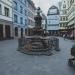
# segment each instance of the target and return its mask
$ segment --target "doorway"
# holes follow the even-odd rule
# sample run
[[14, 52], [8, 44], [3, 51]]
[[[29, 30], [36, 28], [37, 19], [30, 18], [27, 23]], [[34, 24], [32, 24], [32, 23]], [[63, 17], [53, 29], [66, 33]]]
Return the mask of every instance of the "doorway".
[[23, 28], [21, 28], [21, 37], [23, 37]]
[[18, 27], [15, 27], [15, 36], [18, 37]]
[[10, 27], [11, 26], [7, 25], [5, 27], [6, 39], [9, 39], [10, 37]]
[[0, 40], [4, 39], [3, 38], [3, 25], [0, 24]]

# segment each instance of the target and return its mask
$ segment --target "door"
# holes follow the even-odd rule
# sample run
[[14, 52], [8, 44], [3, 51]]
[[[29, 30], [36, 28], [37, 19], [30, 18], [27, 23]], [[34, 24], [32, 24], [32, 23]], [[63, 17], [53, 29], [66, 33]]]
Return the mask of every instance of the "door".
[[15, 27], [15, 36], [18, 37], [18, 27]]
[[0, 25], [0, 40], [4, 39], [3, 38], [3, 25]]
[[21, 37], [23, 37], [23, 28], [21, 28]]
[[10, 38], [10, 27], [11, 26], [7, 25], [5, 27], [6, 38]]

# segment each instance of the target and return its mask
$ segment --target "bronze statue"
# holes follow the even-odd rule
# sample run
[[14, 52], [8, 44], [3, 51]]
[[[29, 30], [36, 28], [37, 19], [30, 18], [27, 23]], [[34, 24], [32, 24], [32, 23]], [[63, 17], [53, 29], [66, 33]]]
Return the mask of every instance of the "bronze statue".
[[42, 18], [40, 14], [41, 12], [40, 7], [38, 7], [37, 10], [37, 14], [34, 18], [35, 22], [35, 28], [40, 29], [41, 27], [42, 22]]
[[33, 30], [34, 35], [38, 35], [41, 36], [39, 35], [43, 36], [44, 35], [44, 31], [41, 25], [42, 25], [42, 17], [40, 13], [41, 13], [41, 10], [39, 6], [37, 9], [37, 14], [34, 18], [35, 22], [35, 26]]

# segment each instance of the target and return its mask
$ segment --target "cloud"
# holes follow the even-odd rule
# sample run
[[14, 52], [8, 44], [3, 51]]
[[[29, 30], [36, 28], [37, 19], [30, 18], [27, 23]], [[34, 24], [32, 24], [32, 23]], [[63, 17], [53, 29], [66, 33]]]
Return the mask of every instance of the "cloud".
[[54, 5], [58, 6], [58, 2], [62, 0], [32, 0], [35, 4], [36, 7], [40, 6], [40, 7], [45, 14], [47, 14], [48, 9], [53, 5]]

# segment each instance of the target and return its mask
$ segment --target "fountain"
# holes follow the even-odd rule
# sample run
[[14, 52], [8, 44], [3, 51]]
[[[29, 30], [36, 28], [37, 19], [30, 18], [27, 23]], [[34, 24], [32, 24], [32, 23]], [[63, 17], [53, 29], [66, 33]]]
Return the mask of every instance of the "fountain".
[[55, 50], [59, 50], [59, 39], [55, 38], [47, 37], [49, 36], [44, 36], [44, 30], [41, 26], [42, 21], [42, 17], [40, 15], [40, 9], [38, 6], [37, 13], [37, 14], [34, 19], [35, 21], [35, 27], [31, 29], [30, 34], [27, 35], [23, 38], [19, 38], [18, 43], [19, 44], [18, 47], [18, 51], [19, 51], [26, 54], [33, 55], [51, 55], [52, 54], [52, 50], [55, 49]]

